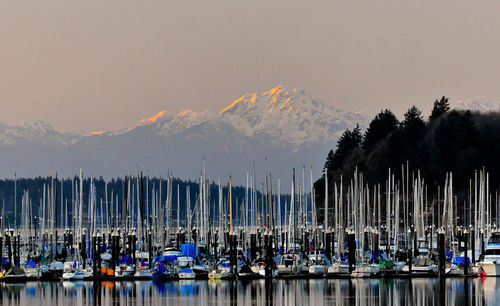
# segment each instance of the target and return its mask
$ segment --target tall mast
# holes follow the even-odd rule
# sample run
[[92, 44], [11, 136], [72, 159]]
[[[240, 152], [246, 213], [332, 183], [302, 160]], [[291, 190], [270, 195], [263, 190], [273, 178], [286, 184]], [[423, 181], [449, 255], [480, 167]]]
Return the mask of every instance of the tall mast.
[[232, 226], [232, 193], [231, 188], [232, 190], [231, 183], [231, 176], [229, 176], [229, 231], [231, 234]]
[[324, 213], [324, 228], [325, 232], [327, 230], [328, 222], [328, 173], [327, 175], [328, 170], [326, 166], [325, 168], [325, 172], [324, 176], [325, 180], [325, 194]]
[[14, 229], [17, 233], [17, 175], [15, 172], [14, 177], [14, 219]]
[[180, 188], [180, 184], [177, 184], [177, 231], [180, 227]]

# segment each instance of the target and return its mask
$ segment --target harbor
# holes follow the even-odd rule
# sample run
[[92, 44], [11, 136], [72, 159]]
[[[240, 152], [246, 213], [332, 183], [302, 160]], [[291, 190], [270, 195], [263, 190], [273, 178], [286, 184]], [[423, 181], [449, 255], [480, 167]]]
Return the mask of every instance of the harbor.
[[[355, 170], [351, 180], [335, 182], [333, 186], [325, 185], [323, 203], [319, 204], [311, 170], [307, 180], [305, 167], [298, 176], [293, 168], [290, 194], [282, 193], [280, 180], [273, 182], [271, 174], [266, 174], [261, 190], [257, 188], [255, 173], [246, 172], [247, 183], [237, 197], [230, 178], [224, 187], [207, 179], [205, 162], [193, 198], [188, 184], [185, 188], [185, 207], [180, 202], [180, 184], [173, 188], [173, 177], [151, 181], [140, 173], [134, 177], [130, 175], [123, 180], [120, 197], [104, 183], [104, 197], [99, 197], [93, 178], [84, 179], [82, 171], [70, 181], [71, 190], [64, 190], [63, 180], [52, 177], [43, 186], [42, 198], [35, 204], [26, 190], [18, 203], [15, 196], [14, 214], [9, 217], [3, 210], [0, 241], [2, 261], [0, 282], [19, 283], [30, 281], [152, 281], [212, 280], [297, 279], [418, 278], [491, 277], [500, 276], [500, 265], [496, 262], [500, 254], [500, 233], [497, 229], [498, 204], [489, 187], [489, 174], [482, 168], [470, 179], [470, 189], [461, 212], [457, 208], [457, 198], [453, 192], [453, 174], [447, 172], [443, 186], [438, 187], [437, 198], [428, 198], [428, 190], [418, 170], [410, 170], [409, 165], [402, 165], [399, 177], [388, 169], [386, 183], [373, 186], [364, 183], [362, 172]], [[330, 181], [324, 171], [325, 182]]]
[[500, 72], [499, 55], [500, 1], [247, 1], [71, 1], [6, 1], [0, 4], [0, 211], [0, 305], [241, 305], [371, 305], [500, 305]]

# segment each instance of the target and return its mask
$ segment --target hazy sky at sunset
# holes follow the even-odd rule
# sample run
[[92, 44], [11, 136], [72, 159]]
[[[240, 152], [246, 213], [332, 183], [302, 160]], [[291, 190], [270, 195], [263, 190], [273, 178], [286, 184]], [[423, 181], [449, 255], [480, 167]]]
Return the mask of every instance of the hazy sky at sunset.
[[371, 113], [387, 107], [400, 114], [413, 103], [428, 111], [433, 100], [442, 95], [450, 96], [452, 100], [480, 96], [500, 102], [500, 1], [418, 1], [254, 0], [170, 1], [166, 0], [128, 1], [60, 0], [0, 2], [0, 121], [11, 125], [21, 121], [43, 120], [64, 131], [114, 130], [128, 127], [162, 110], [176, 112], [186, 107], [199, 111], [221, 109], [246, 92], [263, 91], [279, 84], [308, 90], [325, 102], [341, 108]]

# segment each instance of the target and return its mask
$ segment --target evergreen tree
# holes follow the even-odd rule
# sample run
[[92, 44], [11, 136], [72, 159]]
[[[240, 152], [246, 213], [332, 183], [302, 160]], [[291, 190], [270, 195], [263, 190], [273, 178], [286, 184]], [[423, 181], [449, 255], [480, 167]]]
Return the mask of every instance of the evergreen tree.
[[431, 121], [438, 118], [445, 113], [450, 110], [449, 104], [449, 100], [447, 97], [443, 96], [440, 100], [435, 100], [433, 108], [430, 116], [429, 117], [429, 121]]
[[400, 126], [403, 136], [406, 140], [406, 142], [414, 142], [418, 139], [414, 138], [422, 133], [425, 126], [425, 124], [423, 120], [422, 113], [416, 106], [412, 106], [404, 115], [404, 119], [401, 123]]
[[363, 138], [359, 126], [356, 126], [352, 131], [348, 129], [345, 131], [339, 139], [337, 145], [337, 149], [333, 155], [332, 162], [332, 170], [340, 169], [344, 163], [353, 151], [360, 148], [361, 144]]
[[328, 154], [327, 159], [326, 161], [323, 169], [327, 169], [329, 170], [333, 169], [333, 162], [334, 154], [333, 150], [330, 150]]
[[362, 145], [363, 149], [368, 150], [372, 149], [375, 144], [379, 141], [385, 138], [393, 132], [398, 129], [399, 122], [396, 117], [390, 110], [386, 109], [375, 116], [375, 118], [371, 121], [367, 130], [365, 133]]

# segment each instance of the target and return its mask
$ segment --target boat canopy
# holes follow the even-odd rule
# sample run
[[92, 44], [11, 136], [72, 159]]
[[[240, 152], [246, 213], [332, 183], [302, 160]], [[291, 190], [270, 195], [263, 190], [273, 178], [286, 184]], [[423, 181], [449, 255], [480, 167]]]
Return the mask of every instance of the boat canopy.
[[183, 256], [187, 256], [195, 258], [199, 255], [200, 252], [196, 244], [190, 243], [186, 243], [181, 246], [180, 251], [181, 251]]

